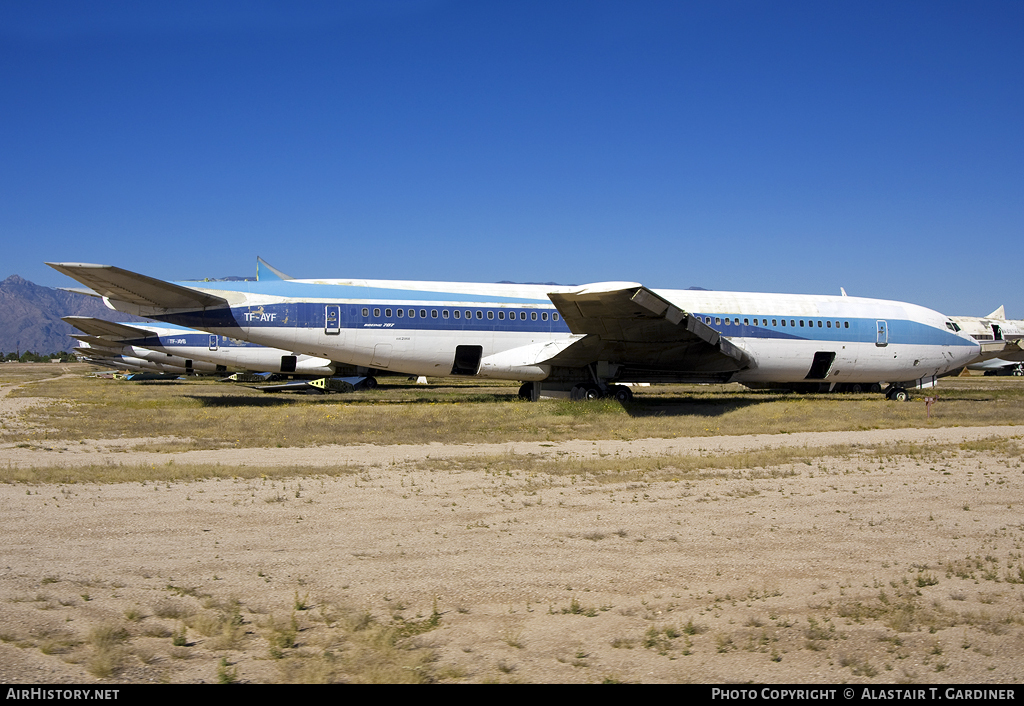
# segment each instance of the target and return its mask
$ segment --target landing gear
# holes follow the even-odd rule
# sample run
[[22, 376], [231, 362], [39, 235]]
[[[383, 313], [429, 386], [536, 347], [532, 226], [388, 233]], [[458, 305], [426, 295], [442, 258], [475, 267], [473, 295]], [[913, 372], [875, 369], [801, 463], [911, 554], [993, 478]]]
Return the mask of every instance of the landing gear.
[[904, 388], [896, 386], [891, 386], [884, 392], [887, 399], [892, 401], [903, 402], [909, 401], [910, 397], [908, 391]]
[[617, 401], [621, 403], [626, 403], [631, 402], [633, 398], [633, 394], [630, 388], [622, 385], [615, 385], [610, 388], [610, 395]]
[[603, 388], [594, 383], [582, 383], [574, 386], [570, 392], [570, 399], [577, 401], [583, 401], [610, 398], [622, 403], [632, 402], [633, 394], [630, 388], [622, 385], [614, 385]]
[[599, 399], [603, 396], [602, 390], [596, 384], [590, 383], [582, 383], [574, 386], [570, 392], [570, 399], [576, 401], [594, 400]]

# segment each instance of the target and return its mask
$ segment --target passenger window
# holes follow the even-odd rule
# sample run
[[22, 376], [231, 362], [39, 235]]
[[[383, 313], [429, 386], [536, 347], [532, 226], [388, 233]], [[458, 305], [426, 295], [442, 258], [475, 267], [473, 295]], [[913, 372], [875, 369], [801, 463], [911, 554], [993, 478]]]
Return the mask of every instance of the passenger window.
[[476, 317], [477, 319], [481, 319], [483, 318], [482, 311], [478, 310], [476, 312]]
[[719, 317], [715, 317], [715, 323], [716, 325], [720, 325], [721, 323], [721, 318]]
[[426, 318], [427, 314], [425, 309], [421, 309], [419, 314], [420, 316], [420, 318]]
[[831, 328], [832, 326], [832, 322], [830, 321], [826, 321], [826, 326], [827, 328]]
[[786, 323], [786, 320], [783, 319], [782, 321], [781, 319], [781, 324], [784, 328], [787, 324]]
[[498, 319], [500, 320], [504, 320], [505, 316], [505, 314], [503, 310], [499, 310], [498, 315]]
[[385, 317], [389, 317], [388, 318], [392, 317], [392, 311], [389, 307], [388, 309], [385, 309]]
[[373, 316], [376, 318], [380, 316], [380, 309], [378, 308], [374, 308], [373, 312]]
[[449, 311], [447, 310], [442, 310], [442, 318], [447, 319], [449, 318]]
[[487, 313], [487, 317], [489, 320], [493, 320], [494, 318], [494, 312], [490, 310]]
[[472, 314], [469, 310], [465, 311], [465, 317], [467, 320], [472, 318]]
[[772, 326], [777, 326], [777, 321], [776, 319], [772, 319]]
[[520, 314], [520, 319], [522, 320], [526, 320], [527, 316], [526, 312], [525, 311], [521, 311]]
[[461, 314], [460, 310], [455, 310], [454, 313], [454, 317], [455, 319], [459, 319], [461, 318]]
[[559, 314], [557, 313], [553, 313], [552, 315], [552, 319], [556, 321], [559, 320]]
[[403, 316], [403, 309], [398, 309], [397, 312], [397, 316], [398, 318], [402, 318]]
[[367, 308], [363, 308], [362, 311], [362, 316], [364, 317], [368, 317], [369, 315], [369, 309]]
[[541, 315], [543, 321], [547, 321], [548, 319], [548, 314], [547, 312], [543, 312]]
[[822, 321], [820, 320], [817, 321], [817, 325], [820, 329], [822, 326]]
[[438, 316], [438, 311], [436, 310], [431, 310], [431, 317], [433, 318], [437, 318]]

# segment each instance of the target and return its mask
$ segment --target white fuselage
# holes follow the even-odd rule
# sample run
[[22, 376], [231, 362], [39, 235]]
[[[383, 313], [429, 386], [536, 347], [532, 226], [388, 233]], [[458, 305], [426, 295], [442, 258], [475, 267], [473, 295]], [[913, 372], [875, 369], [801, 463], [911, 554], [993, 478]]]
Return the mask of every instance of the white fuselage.
[[[453, 374], [453, 361], [460, 347], [481, 347], [477, 376], [513, 380], [545, 380], [552, 372], [545, 360], [583, 336], [571, 333], [547, 293], [576, 291], [580, 288], [534, 285], [354, 280], [292, 280], [285, 282], [188, 283], [188, 287], [226, 298], [230, 307], [172, 311], [109, 301], [114, 308], [217, 334], [347, 364], [417, 375], [440, 376]], [[731, 381], [751, 383], [793, 383], [813, 378], [832, 383], [922, 382], [965, 366], [978, 353], [978, 342], [954, 329], [940, 312], [902, 302], [851, 297], [668, 290], [655, 290], [657, 295], [707, 324], [747, 354], [750, 364], [732, 375]]]

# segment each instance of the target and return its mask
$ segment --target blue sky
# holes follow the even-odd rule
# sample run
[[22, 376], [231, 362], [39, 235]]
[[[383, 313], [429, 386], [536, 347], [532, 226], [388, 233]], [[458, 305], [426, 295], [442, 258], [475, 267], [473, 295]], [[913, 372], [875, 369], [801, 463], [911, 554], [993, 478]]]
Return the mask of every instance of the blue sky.
[[657, 288], [839, 293], [907, 300], [954, 314], [984, 315], [1002, 303], [1011, 317], [1024, 318], [1019, 262], [1024, 237], [1024, 2], [776, 2], [737, 0], [686, 2], [387, 0], [380, 2], [52, 2], [0, 3], [0, 278], [15, 273], [42, 285], [73, 285], [43, 261], [101, 262], [175, 280], [253, 274], [257, 254], [292, 276], [577, 283], [632, 279]]

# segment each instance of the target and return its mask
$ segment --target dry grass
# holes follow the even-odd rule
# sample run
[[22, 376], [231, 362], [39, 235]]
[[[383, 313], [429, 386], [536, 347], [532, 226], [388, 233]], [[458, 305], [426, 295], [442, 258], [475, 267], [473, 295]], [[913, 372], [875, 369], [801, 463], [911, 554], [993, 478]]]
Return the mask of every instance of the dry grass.
[[342, 395], [268, 395], [241, 385], [202, 380], [142, 383], [80, 377], [34, 383], [12, 393], [17, 396], [56, 397], [66, 404], [32, 408], [23, 414], [27, 428], [5, 430], [0, 438], [9, 442], [71, 441], [128, 437], [172, 437], [176, 440], [140, 450], [172, 451], [226, 447], [303, 446], [344, 443], [408, 444], [437, 442], [456, 443], [585, 439], [633, 439], [915, 427], [969, 426], [1024, 423], [1024, 382], [1006, 377], [994, 383], [989, 378], [955, 379], [926, 394], [940, 398], [928, 419], [923, 402], [892, 404], [878, 395], [801, 395], [747, 390], [739, 386], [664, 385], [638, 390], [636, 401], [624, 407], [609, 400], [581, 404], [556, 399], [530, 403], [516, 398], [517, 385], [508, 383], [462, 384], [444, 380], [426, 388], [398, 379], [383, 379], [378, 390]]

